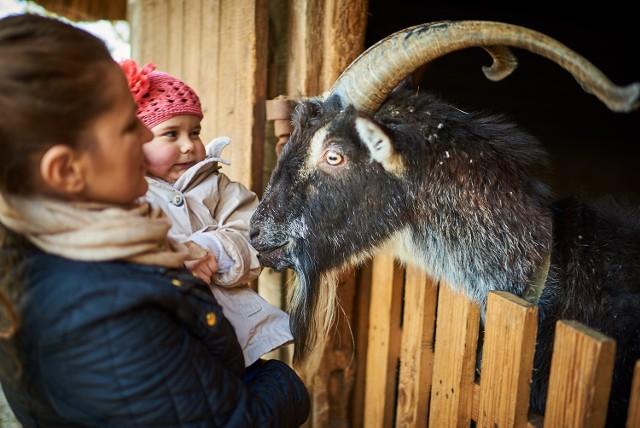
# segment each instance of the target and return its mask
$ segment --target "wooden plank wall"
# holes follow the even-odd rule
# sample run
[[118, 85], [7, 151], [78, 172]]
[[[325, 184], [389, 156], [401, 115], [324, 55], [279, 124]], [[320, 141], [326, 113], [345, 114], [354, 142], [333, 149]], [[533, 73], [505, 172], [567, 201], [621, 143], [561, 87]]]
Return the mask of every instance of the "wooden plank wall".
[[264, 153], [264, 136], [267, 60], [267, 0], [129, 0], [128, 17], [131, 27], [132, 58], [144, 65], [148, 62], [157, 63], [158, 69], [173, 74], [187, 82], [200, 96], [204, 111], [202, 138], [205, 143], [220, 135], [230, 135], [232, 142], [223, 153], [223, 157], [231, 162], [231, 166], [224, 166], [224, 172], [232, 179], [240, 182], [258, 193], [262, 190], [262, 166]]

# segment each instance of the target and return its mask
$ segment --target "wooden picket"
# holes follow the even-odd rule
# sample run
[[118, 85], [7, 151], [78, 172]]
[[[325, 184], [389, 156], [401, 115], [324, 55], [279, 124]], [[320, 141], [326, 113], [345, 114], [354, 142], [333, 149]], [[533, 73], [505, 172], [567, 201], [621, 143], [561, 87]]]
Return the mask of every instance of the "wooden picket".
[[[479, 406], [477, 417], [479, 426], [497, 426], [501, 427], [524, 426], [527, 420], [529, 399], [529, 391], [535, 346], [535, 338], [537, 330], [537, 308], [528, 302], [505, 292], [494, 292], [489, 294], [484, 336], [483, 355], [481, 371]], [[504, 368], [511, 367], [510, 371]]]
[[[428, 401], [433, 370], [433, 349], [435, 330], [435, 320], [437, 296], [437, 288], [435, 283], [421, 271], [413, 267], [409, 267], [406, 271], [405, 286], [405, 300], [402, 326], [406, 330], [414, 333], [410, 335], [404, 335], [401, 345], [401, 354], [399, 378], [398, 382], [397, 426], [426, 426], [428, 418]], [[423, 316], [414, 316], [417, 312]]]
[[629, 412], [627, 420], [627, 428], [635, 427], [636, 428], [640, 427], [640, 361], [637, 361], [635, 366], [633, 382], [632, 386], [630, 403], [628, 408]]
[[[538, 307], [509, 293], [496, 291], [489, 294], [483, 335], [482, 362], [479, 370], [476, 365], [480, 326], [479, 308], [450, 285], [435, 283], [412, 265], [401, 270], [392, 258], [382, 255], [374, 259], [372, 276], [364, 406], [364, 426], [381, 428], [438, 427], [469, 427], [474, 421], [477, 427], [604, 427], [614, 363], [615, 340], [572, 320], [560, 320], [556, 327], [547, 404], [544, 416], [530, 411], [528, 404], [537, 326]], [[640, 360], [635, 368], [627, 428], [640, 427]]]
[[556, 335], [551, 367], [551, 375], [549, 384], [548, 401], [545, 412], [545, 422], [553, 426], [565, 426], [596, 427], [603, 426], [605, 422], [615, 355], [615, 341], [608, 337], [575, 321], [559, 321], [556, 327]]

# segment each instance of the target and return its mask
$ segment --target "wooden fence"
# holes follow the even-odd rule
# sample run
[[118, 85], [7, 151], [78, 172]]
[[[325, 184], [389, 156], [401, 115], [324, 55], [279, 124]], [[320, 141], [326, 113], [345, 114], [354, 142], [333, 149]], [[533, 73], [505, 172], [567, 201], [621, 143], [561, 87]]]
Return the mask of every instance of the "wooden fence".
[[[424, 273], [410, 266], [405, 269], [393, 268], [394, 260], [383, 255], [373, 261], [366, 363], [366, 379], [362, 413], [364, 427], [469, 427], [474, 420], [481, 427], [604, 427], [611, 382], [616, 344], [614, 340], [575, 321], [559, 321], [557, 325], [545, 415], [539, 415], [529, 411], [529, 392], [537, 327], [537, 307], [522, 299], [505, 292], [493, 292], [489, 295], [484, 334], [479, 383], [476, 379], [476, 354], [479, 330], [479, 308], [448, 286], [434, 284]], [[640, 359], [635, 369], [627, 427], [640, 427]]]

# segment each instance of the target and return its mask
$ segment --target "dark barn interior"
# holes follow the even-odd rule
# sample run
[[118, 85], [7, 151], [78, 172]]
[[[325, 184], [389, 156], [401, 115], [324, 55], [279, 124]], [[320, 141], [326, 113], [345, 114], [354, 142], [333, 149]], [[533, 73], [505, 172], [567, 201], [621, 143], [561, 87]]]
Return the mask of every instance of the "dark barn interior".
[[[640, 200], [640, 165], [638, 153], [640, 138], [640, 111], [617, 113], [611, 111], [595, 97], [585, 92], [568, 72], [549, 60], [526, 51], [513, 50], [520, 64], [513, 74], [500, 82], [491, 82], [484, 77], [481, 66], [490, 64], [490, 57], [482, 49], [466, 49], [438, 59], [425, 69], [420, 82], [420, 89], [431, 91], [464, 110], [481, 110], [493, 113], [505, 113], [523, 128], [539, 138], [550, 154], [548, 167], [538, 172], [557, 197], [569, 194], [597, 197], [609, 194]], [[491, 6], [484, 2], [469, 4], [435, 2], [427, 6], [414, 3], [404, 5], [383, 0], [370, 0], [366, 42], [367, 47], [389, 34], [406, 27], [430, 21], [467, 19], [500, 21], [524, 26], [551, 36], [586, 58], [608, 76], [613, 83], [623, 86], [640, 80], [640, 72], [637, 66], [637, 17], [622, 5], [609, 2], [593, 9], [579, 8], [562, 11], [557, 10], [557, 5], [515, 3], [508, 7]]]

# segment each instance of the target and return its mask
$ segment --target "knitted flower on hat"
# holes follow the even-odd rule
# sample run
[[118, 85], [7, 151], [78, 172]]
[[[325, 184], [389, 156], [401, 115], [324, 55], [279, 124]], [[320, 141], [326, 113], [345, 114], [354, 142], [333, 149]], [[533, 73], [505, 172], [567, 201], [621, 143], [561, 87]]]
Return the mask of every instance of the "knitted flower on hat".
[[200, 119], [204, 118], [198, 96], [190, 87], [180, 80], [166, 73], [155, 71], [157, 66], [150, 63], [141, 68], [134, 60], [128, 59], [119, 63], [127, 79], [131, 92], [138, 107], [137, 116], [150, 129], [175, 116], [187, 114], [196, 116]]

